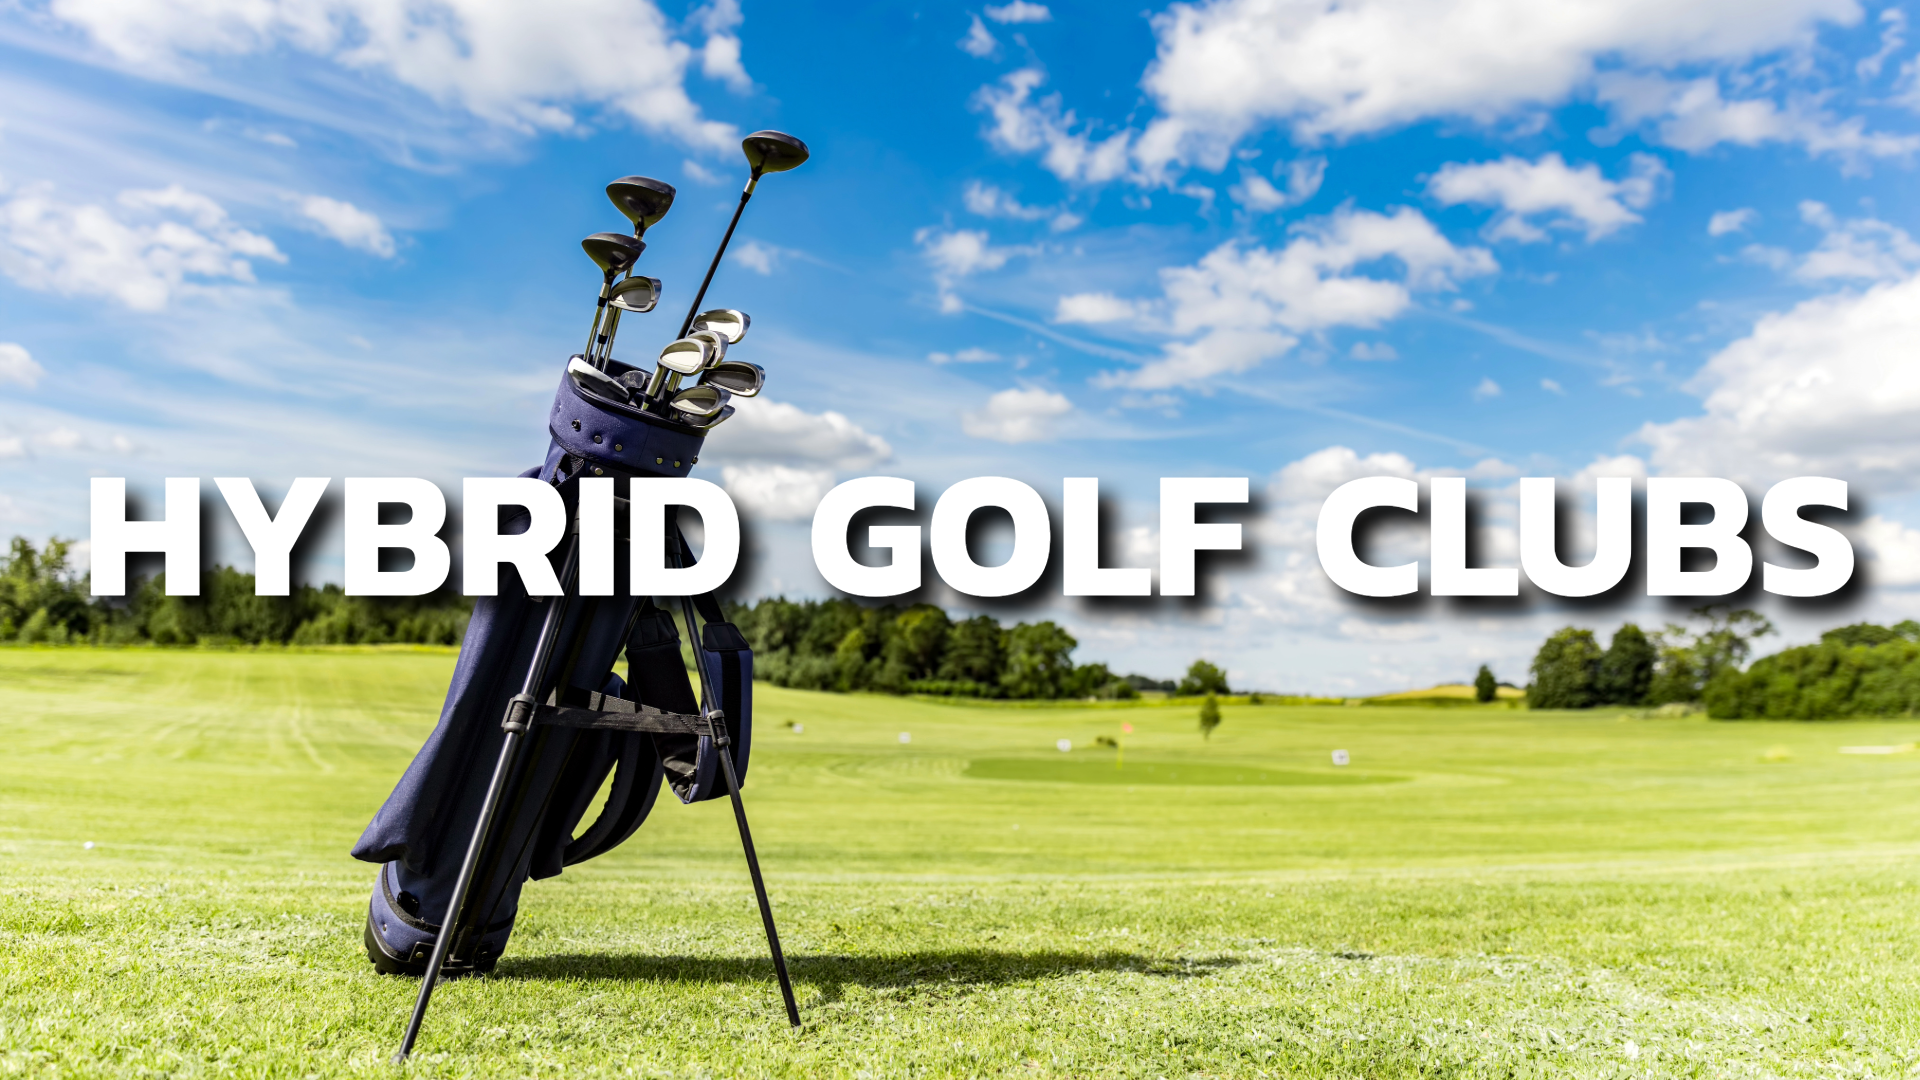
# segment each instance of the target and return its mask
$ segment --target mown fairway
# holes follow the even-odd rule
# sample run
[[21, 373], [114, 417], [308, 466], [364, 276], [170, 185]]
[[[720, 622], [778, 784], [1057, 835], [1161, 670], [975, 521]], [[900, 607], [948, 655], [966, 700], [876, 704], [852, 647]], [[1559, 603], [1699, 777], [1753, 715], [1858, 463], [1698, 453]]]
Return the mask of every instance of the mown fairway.
[[[448, 984], [438, 995], [411, 1072], [420, 1075], [1808, 1076], [1907, 1076], [1920, 1064], [1920, 754], [1840, 755], [1841, 745], [1897, 745], [1920, 739], [1920, 722], [1786, 725], [1473, 710], [1229, 706], [1211, 742], [1197, 734], [1194, 708], [1014, 708], [798, 693], [762, 686], [748, 799], [807, 1023], [787, 1030], [726, 807], [661, 804], [639, 836], [613, 855], [528, 887], [520, 925], [495, 977]], [[373, 869], [345, 853], [432, 723], [452, 664], [451, 652], [249, 653], [0, 649], [0, 1072], [9, 1075], [383, 1075], [417, 984], [372, 973], [359, 934]], [[1094, 737], [1122, 735], [1125, 769]]]

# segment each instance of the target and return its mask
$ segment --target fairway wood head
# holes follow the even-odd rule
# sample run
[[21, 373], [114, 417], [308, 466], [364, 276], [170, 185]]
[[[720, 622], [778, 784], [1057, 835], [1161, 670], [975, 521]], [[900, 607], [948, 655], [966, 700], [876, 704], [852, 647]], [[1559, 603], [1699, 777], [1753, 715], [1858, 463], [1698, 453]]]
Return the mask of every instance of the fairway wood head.
[[585, 391], [610, 400], [626, 403], [631, 399], [627, 389], [618, 382], [576, 355], [570, 359], [567, 370], [575, 383]]
[[774, 130], [761, 130], [748, 135], [742, 142], [743, 151], [755, 175], [787, 171], [799, 166], [809, 159], [810, 153], [804, 142], [792, 136]]
[[674, 201], [676, 190], [672, 185], [647, 177], [635, 175], [621, 178], [609, 184], [605, 191], [612, 202], [635, 226], [638, 233], [655, 224], [667, 214]]
[[716, 331], [705, 329], [697, 329], [686, 335], [689, 339], [705, 341], [709, 346], [709, 354], [705, 366], [709, 367], [725, 359], [728, 343], [727, 338]]
[[644, 251], [646, 246], [643, 241], [622, 234], [602, 232], [594, 234], [582, 240], [581, 245], [586, 253], [605, 274], [611, 276], [622, 272], [631, 267]]
[[679, 412], [697, 417], [706, 417], [714, 415], [727, 406], [731, 395], [721, 388], [705, 384], [701, 384], [678, 391], [669, 400], [669, 404]]
[[708, 340], [689, 336], [670, 343], [664, 347], [659, 355], [659, 364], [662, 369], [683, 375], [692, 374], [701, 370], [708, 365], [712, 347]]
[[659, 279], [647, 277], [635, 276], [626, 279], [614, 287], [609, 302], [612, 306], [631, 313], [643, 313], [651, 311], [659, 302], [662, 287]]
[[739, 397], [753, 397], [763, 388], [765, 377], [764, 370], [759, 365], [739, 360], [724, 360], [716, 363], [702, 373], [699, 383], [715, 385]]
[[694, 330], [710, 330], [726, 339], [729, 344], [735, 344], [742, 340], [750, 326], [751, 318], [745, 313], [735, 309], [713, 309], [699, 314], [691, 325]]

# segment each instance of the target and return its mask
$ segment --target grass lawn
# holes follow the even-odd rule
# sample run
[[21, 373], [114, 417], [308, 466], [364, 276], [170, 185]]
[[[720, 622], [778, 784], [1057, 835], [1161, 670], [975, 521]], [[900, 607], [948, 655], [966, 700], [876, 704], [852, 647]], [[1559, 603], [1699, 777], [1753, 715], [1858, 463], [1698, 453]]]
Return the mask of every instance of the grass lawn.
[[[726, 806], [662, 803], [641, 833], [614, 854], [527, 888], [518, 929], [494, 977], [449, 983], [438, 993], [410, 1073], [435, 1076], [1820, 1076], [1909, 1076], [1920, 1063], [1920, 754], [1846, 755], [1840, 746], [1914, 743], [1920, 721], [1775, 725], [1465, 708], [1225, 706], [1223, 726], [1203, 742], [1191, 707], [1011, 708], [762, 688], [747, 798], [807, 1022], [787, 1029]], [[451, 651], [211, 652], [5, 648], [0, 662], [0, 1075], [384, 1075], [417, 984], [374, 974], [360, 948], [371, 868], [345, 853], [433, 722], [453, 661]], [[1095, 737], [1122, 737], [1125, 768]]]

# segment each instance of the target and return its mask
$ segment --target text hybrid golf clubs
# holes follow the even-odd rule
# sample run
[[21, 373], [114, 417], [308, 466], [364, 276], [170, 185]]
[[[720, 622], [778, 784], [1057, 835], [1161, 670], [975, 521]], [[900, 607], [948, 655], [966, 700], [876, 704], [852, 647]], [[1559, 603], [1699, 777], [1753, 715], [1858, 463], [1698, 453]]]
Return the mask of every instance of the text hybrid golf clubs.
[[[700, 304], [762, 174], [792, 170], [810, 157], [806, 144], [784, 133], [760, 130], [744, 138], [742, 146], [752, 172], [675, 341], [663, 348], [652, 372], [614, 360], [612, 350], [622, 313], [652, 311], [661, 295], [660, 281], [631, 273], [646, 245], [642, 235], [668, 213], [676, 193], [672, 185], [636, 175], [608, 184], [607, 195], [634, 225], [633, 234], [595, 233], [581, 243], [604, 277], [585, 349], [568, 360], [568, 374], [581, 392], [624, 409], [635, 409], [695, 429], [711, 428], [733, 414], [730, 397], [757, 395], [765, 379], [760, 366], [726, 358], [727, 348], [743, 339], [751, 322], [745, 313], [727, 308], [701, 312]], [[468, 901], [478, 865], [492, 838], [501, 800], [538, 707], [533, 693], [549, 683], [550, 666], [568, 651], [555, 649], [572, 599], [579, 591], [580, 531], [571, 531], [560, 552], [562, 594], [546, 608], [532, 659], [502, 722], [504, 741], [422, 979], [422, 985], [394, 1062], [404, 1063], [414, 1047], [431, 998], [457, 936], [474, 933]], [[799, 1015], [747, 821], [711, 678], [704, 663], [696, 663], [701, 691], [700, 720], [718, 753], [790, 1024], [799, 1026]], [[692, 598], [680, 597], [689, 640], [699, 644]], [[689, 563], [688, 554], [675, 548], [670, 557], [677, 567]], [[697, 384], [681, 390], [682, 377], [698, 374]], [[561, 659], [563, 678], [573, 659]]]

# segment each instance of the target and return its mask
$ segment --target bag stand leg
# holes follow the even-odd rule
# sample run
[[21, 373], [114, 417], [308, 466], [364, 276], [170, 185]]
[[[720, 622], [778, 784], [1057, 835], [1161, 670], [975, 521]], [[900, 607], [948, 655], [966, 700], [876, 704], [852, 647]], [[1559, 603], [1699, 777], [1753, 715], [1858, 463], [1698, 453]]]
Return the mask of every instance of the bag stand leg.
[[[730, 738], [722, 725], [715, 723], [713, 712], [717, 698], [712, 691], [704, 660], [700, 660], [701, 640], [697, 632], [691, 597], [681, 596], [681, 603], [701, 682], [702, 712], [718, 755], [728, 791], [790, 1025], [796, 1028], [800, 1027], [800, 1017], [770, 903], [750, 833], [738, 780], [730, 752]], [[680, 565], [683, 561], [676, 556], [675, 562]]]
[[569, 545], [561, 577], [563, 594], [550, 599], [540, 636], [520, 694], [511, 699], [502, 724], [507, 733], [445, 915], [400, 1047], [392, 1059], [394, 1064], [404, 1064], [413, 1048], [437, 982], [454, 940], [478, 865], [499, 808], [499, 802], [531, 720], [535, 698], [563, 624], [567, 606], [566, 590], [572, 588], [577, 562], [577, 535]]

